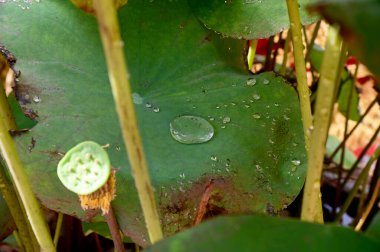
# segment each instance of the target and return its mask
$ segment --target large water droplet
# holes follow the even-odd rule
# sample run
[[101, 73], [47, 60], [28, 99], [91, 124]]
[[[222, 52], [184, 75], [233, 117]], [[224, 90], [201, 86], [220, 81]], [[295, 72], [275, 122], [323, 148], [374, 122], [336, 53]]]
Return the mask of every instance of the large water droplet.
[[200, 117], [187, 115], [178, 117], [171, 121], [170, 126], [170, 133], [174, 139], [181, 143], [188, 144], [194, 144], [203, 143], [211, 140], [214, 135], [214, 129], [212, 125], [206, 120]]

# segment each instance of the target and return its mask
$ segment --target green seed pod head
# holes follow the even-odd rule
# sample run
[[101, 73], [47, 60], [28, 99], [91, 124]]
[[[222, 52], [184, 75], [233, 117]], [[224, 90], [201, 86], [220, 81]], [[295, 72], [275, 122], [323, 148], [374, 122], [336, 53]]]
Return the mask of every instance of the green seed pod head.
[[87, 195], [93, 193], [104, 185], [108, 180], [111, 170], [110, 160], [105, 150], [97, 143], [90, 141], [86, 141], [77, 145], [68, 151], [64, 157], [60, 161], [57, 168], [58, 177], [66, 188], [80, 195]]

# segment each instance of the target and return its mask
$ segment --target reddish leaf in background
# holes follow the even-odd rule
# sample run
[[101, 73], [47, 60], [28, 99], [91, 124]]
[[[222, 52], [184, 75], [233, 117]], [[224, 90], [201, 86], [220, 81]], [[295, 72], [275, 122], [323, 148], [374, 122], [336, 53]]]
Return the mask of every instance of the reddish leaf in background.
[[[260, 55], [264, 55], [265, 56], [267, 51], [269, 40], [270, 39], [259, 39], [257, 45], [256, 50], [256, 54]], [[281, 42], [282, 40], [278, 41], [280, 42], [274, 43], [272, 51], [275, 51], [279, 49], [277, 48], [283, 48], [283, 44], [285, 44]]]
[[375, 82], [376, 82], [376, 81], [372, 75], [368, 75], [358, 78], [357, 79], [357, 83], [360, 83], [358, 84], [363, 85], [369, 81], [372, 80]]
[[[378, 143], [377, 145], [376, 143], [372, 145], [368, 150], [365, 155], [369, 157], [374, 153], [378, 146]], [[353, 151], [355, 152], [354, 153], [356, 157], [359, 157], [362, 153], [364, 149], [364, 147], [359, 147]]]
[[353, 65], [355, 65], [357, 61], [355, 57], [352, 56], [348, 57], [348, 58], [346, 62], [346, 66]]

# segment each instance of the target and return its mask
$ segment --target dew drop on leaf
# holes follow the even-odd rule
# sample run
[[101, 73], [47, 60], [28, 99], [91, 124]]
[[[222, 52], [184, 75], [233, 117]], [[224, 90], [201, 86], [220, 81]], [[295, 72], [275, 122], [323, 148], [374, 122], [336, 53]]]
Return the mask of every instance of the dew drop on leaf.
[[41, 100], [39, 96], [35, 96], [34, 95], [33, 100], [35, 103], [39, 103]]
[[173, 138], [177, 141], [184, 144], [196, 144], [203, 143], [207, 142], [213, 138], [214, 134], [214, 129], [212, 125], [205, 119], [197, 116], [186, 115], [177, 117], [170, 122], [170, 132]]
[[225, 123], [229, 123], [231, 120], [231, 118], [227, 116], [228, 117], [224, 117], [223, 120], [224, 125]]
[[253, 99], [258, 100], [261, 98], [259, 94], [254, 94], [252, 95]]
[[293, 160], [292, 159], [291, 163], [296, 166], [298, 166], [302, 163], [301, 162], [300, 160], [295, 160], [297, 159]]
[[248, 78], [246, 83], [248, 86], [252, 86], [256, 84], [256, 79], [254, 78]]
[[132, 99], [134, 104], [139, 105], [143, 103], [143, 99], [140, 94], [136, 93], [132, 93]]
[[259, 119], [261, 118], [261, 115], [258, 113], [256, 113], [252, 115], [254, 117], [252, 118]]

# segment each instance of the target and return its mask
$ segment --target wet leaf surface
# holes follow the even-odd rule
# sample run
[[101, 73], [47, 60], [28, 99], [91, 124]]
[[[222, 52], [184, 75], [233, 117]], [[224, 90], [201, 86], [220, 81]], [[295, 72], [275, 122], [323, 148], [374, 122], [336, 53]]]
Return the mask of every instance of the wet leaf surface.
[[[118, 12], [130, 73], [134, 101], [140, 130], [165, 234], [169, 235], [193, 224], [200, 208], [206, 209], [205, 218], [220, 214], [257, 212], [273, 214], [291, 202], [299, 192], [303, 184], [307, 163], [297, 95], [294, 89], [281, 78], [272, 73], [251, 76], [245, 68], [245, 42], [224, 38], [204, 28], [194, 16], [186, 1], [131, 1]], [[117, 195], [113, 205], [121, 227], [125, 234], [141, 245], [148, 245], [145, 226], [124, 146], [112, 97], [95, 17], [82, 12], [69, 2], [56, 0], [37, 3], [24, 10], [12, 2], [0, 5], [0, 21], [1, 39], [17, 56], [22, 75], [20, 81], [24, 88], [20, 90], [19, 97], [39, 95], [41, 102], [24, 104], [38, 114], [38, 124], [29, 132], [15, 139], [37, 197], [49, 208], [88, 220], [95, 216], [96, 212], [82, 212], [76, 195], [66, 190], [59, 181], [56, 172], [58, 162], [69, 149], [78, 143], [87, 140], [95, 141], [101, 145], [109, 144], [107, 150], [113, 167], [117, 169]], [[204, 119], [214, 128], [214, 134], [208, 142], [194, 144], [183, 144], [174, 139], [170, 131], [170, 124], [174, 119], [185, 115], [196, 116]], [[202, 206], [201, 202], [207, 186], [208, 201]], [[32, 150], [27, 147], [34, 143]], [[257, 80], [252, 86], [252, 78]]]

